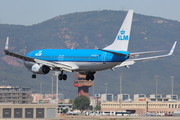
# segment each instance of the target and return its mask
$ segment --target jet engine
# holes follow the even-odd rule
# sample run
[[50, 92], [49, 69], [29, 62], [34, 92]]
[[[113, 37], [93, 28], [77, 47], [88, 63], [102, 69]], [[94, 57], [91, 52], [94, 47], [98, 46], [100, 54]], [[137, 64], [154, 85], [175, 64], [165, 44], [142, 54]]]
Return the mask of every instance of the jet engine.
[[31, 69], [32, 72], [38, 74], [45, 74], [49, 73], [50, 69], [48, 66], [44, 65], [34, 64]]

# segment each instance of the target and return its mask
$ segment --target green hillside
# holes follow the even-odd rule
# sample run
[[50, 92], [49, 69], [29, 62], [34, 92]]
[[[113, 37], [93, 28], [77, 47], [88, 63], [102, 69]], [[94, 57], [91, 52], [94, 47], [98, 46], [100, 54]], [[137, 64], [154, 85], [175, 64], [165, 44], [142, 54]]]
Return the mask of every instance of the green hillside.
[[[24, 87], [31, 87], [33, 92], [39, 92], [40, 83], [43, 83], [43, 93], [51, 93], [51, 73], [45, 76], [41, 75], [37, 76], [37, 79], [32, 79], [30, 74], [33, 74], [23, 67], [23, 62], [20, 60], [6, 56], [3, 52], [6, 37], [10, 36], [10, 49], [20, 54], [24, 55], [32, 50], [44, 48], [64, 48], [87, 49], [102, 48], [112, 43], [122, 23], [127, 12], [125, 11], [111, 11], [105, 10], [101, 11], [96, 11], [76, 13], [58, 16], [54, 18], [45, 21], [41, 23], [30, 26], [0, 24], [0, 50], [2, 51], [0, 55], [1, 59], [0, 64], [1, 65], [0, 72], [0, 85], [10, 85]], [[174, 54], [170, 57], [163, 58], [158, 60], [143, 62], [138, 62], [134, 65], [130, 66], [130, 69], [124, 68], [116, 68], [115, 71], [107, 70], [108, 71], [97, 72], [95, 82], [95, 93], [105, 93], [105, 88], [104, 83], [108, 83], [108, 92], [116, 94], [119, 93], [119, 77], [120, 73], [123, 74], [123, 93], [127, 93], [131, 94], [140, 93], [151, 94], [155, 93], [155, 75], [158, 75], [158, 93], [165, 95], [171, 93], [171, 88], [170, 76], [175, 76], [174, 83], [174, 93], [180, 95], [180, 73], [179, 75], [180, 67], [180, 47], [178, 43]], [[141, 15], [142, 14], [134, 14], [131, 32], [129, 47], [129, 52], [138, 52], [155, 50], [170, 50], [175, 40], [176, 41], [180, 42], [179, 37], [180, 39], [180, 22], [165, 19], [157, 17]], [[68, 73], [68, 81], [59, 81], [59, 92], [64, 93], [66, 98], [74, 98], [77, 94], [77, 88], [73, 87], [74, 73]], [[90, 90], [90, 95], [92, 95], [92, 87]], [[167, 51], [163, 54], [169, 53]]]

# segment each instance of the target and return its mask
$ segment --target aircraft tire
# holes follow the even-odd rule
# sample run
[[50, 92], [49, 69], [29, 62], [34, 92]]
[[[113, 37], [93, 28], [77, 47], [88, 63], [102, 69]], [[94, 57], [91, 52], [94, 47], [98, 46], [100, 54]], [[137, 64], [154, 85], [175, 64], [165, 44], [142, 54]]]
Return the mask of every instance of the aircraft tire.
[[34, 74], [32, 74], [32, 78], [36, 78], [36, 75]]
[[63, 75], [61, 74], [59, 74], [58, 77], [59, 80], [62, 80], [63, 79]]
[[63, 80], [67, 80], [67, 75], [65, 74], [63, 74], [62, 77]]
[[90, 79], [90, 75], [88, 73], [86, 76], [86, 80], [89, 80]]
[[93, 82], [94, 79], [94, 75], [92, 74], [90, 78]]

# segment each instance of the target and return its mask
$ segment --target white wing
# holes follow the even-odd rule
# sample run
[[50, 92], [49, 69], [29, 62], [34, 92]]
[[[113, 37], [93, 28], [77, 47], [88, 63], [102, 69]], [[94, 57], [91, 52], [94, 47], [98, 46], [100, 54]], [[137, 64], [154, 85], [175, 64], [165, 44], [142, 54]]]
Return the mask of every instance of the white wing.
[[[135, 62], [136, 61], [141, 61], [154, 60], [160, 58], [161, 58], [172, 55], [174, 51], [177, 41], [176, 40], [172, 47], [169, 53], [165, 55], [154, 56], [141, 58], [129, 59], [128, 59], [120, 64], [114, 67], [124, 67], [122, 66], [129, 68], [129, 65], [133, 65]], [[160, 51], [150, 51], [148, 52], [140, 52], [140, 54], [153, 53], [158, 52], [162, 52]], [[139, 55], [137, 53], [133, 53], [130, 55]]]
[[176, 40], [172, 47], [169, 53], [165, 55], [154, 56], [150, 57], [138, 58], [125, 60], [128, 61], [140, 61], [151, 60], [161, 58], [172, 55], [174, 51], [177, 41]]

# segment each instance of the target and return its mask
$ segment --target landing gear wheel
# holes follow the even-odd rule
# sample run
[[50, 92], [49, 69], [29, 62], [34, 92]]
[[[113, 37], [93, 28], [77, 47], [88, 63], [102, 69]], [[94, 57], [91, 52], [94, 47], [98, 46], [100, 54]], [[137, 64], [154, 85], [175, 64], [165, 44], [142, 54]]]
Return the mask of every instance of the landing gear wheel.
[[62, 74], [59, 74], [58, 77], [59, 80], [62, 80], [63, 78]]
[[90, 79], [90, 75], [88, 73], [86, 76], [86, 80], [89, 80]]
[[62, 73], [58, 75], [58, 79], [61, 80], [67, 80], [67, 75]]
[[92, 80], [93, 81], [95, 77], [94, 76], [95, 72], [90, 72], [90, 73], [86, 75], [86, 80]]
[[36, 75], [34, 74], [32, 74], [32, 78], [36, 78]]
[[63, 74], [62, 77], [63, 80], [67, 80], [67, 75], [65, 74]]
[[93, 82], [94, 79], [94, 75], [92, 74], [90, 78]]

